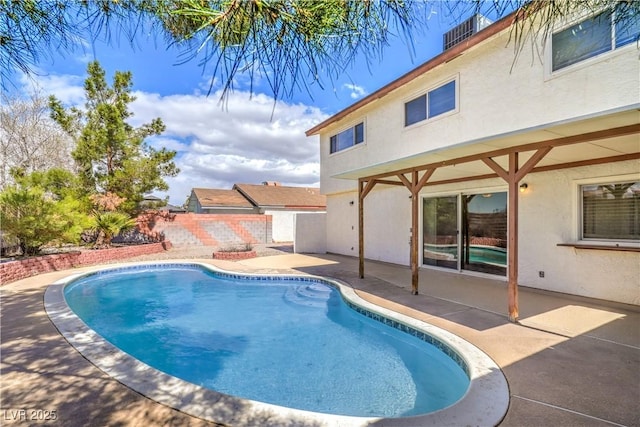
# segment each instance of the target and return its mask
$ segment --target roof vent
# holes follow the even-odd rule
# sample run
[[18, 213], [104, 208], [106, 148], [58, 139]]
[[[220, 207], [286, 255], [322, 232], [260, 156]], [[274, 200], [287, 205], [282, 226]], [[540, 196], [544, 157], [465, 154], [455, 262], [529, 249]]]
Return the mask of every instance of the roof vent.
[[264, 181], [261, 183], [265, 186], [281, 186], [280, 182], [274, 181]]
[[443, 36], [443, 50], [447, 50], [470, 37], [490, 25], [492, 21], [480, 14], [476, 14], [452, 29], [446, 32]]

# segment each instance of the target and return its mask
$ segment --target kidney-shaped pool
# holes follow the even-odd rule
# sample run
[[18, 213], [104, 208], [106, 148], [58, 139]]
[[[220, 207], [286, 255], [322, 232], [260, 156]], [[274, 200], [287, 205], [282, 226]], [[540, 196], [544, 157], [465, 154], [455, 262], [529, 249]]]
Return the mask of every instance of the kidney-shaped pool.
[[[429, 414], [440, 414], [478, 393], [478, 380], [491, 380], [503, 385], [502, 397], [491, 404], [504, 410], [493, 423], [498, 422], [506, 412], [505, 399], [506, 382], [499, 370], [488, 357], [465, 341], [444, 331], [398, 315], [359, 300], [351, 288], [319, 277], [242, 275], [214, 270], [204, 264], [148, 264], [98, 271], [60, 282], [46, 299], [48, 312], [60, 330], [75, 347], [88, 347], [86, 337], [76, 344], [77, 331], [69, 336], [58, 322], [73, 313], [94, 333], [113, 347], [100, 354], [101, 350], [91, 349], [97, 358], [87, 357], [104, 370], [122, 370], [112, 359], [130, 356], [145, 368], [142, 374], [158, 371], [161, 379], [143, 382], [175, 394], [185, 383], [242, 402], [276, 409], [280, 416], [287, 418], [286, 408], [292, 408], [292, 415], [315, 414], [318, 419], [340, 424], [340, 420], [401, 419], [416, 417], [426, 420]], [[135, 377], [137, 369], [124, 368], [120, 376]], [[180, 382], [178, 387], [168, 387], [162, 376], [166, 375], [171, 383]], [[189, 393], [189, 404], [198, 405]], [[477, 408], [479, 417], [488, 408]], [[108, 354], [107, 367], [101, 361]], [[206, 399], [198, 403], [206, 407]], [[63, 310], [66, 316], [56, 316]]]

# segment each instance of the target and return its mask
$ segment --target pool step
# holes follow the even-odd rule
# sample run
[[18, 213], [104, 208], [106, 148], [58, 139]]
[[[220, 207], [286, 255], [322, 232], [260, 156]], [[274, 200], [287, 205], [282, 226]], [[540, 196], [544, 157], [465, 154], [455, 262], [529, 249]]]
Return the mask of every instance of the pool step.
[[285, 293], [284, 299], [289, 302], [300, 305], [319, 307], [325, 306], [331, 295], [332, 289], [325, 285], [312, 283], [302, 285], [289, 287]]

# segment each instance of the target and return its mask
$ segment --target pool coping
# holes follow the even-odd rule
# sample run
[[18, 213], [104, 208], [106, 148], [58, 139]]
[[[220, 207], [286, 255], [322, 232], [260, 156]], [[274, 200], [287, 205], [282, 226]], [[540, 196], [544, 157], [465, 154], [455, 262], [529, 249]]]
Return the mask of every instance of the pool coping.
[[[197, 262], [154, 261], [122, 264], [118, 266], [104, 266], [68, 276], [49, 285], [44, 294], [45, 309], [52, 322], [67, 341], [88, 360], [104, 372], [121, 383], [152, 400], [193, 416], [207, 420], [236, 426], [251, 425], [278, 426], [282, 425], [345, 426], [363, 426], [378, 423], [387, 426], [426, 426], [497, 425], [506, 414], [509, 404], [509, 392], [506, 380], [498, 365], [486, 354], [469, 342], [449, 332], [430, 324], [379, 306], [362, 299], [348, 283], [320, 276], [301, 274], [259, 274], [225, 270], [208, 264]], [[164, 373], [134, 358], [111, 344], [90, 328], [70, 310], [64, 298], [63, 290], [66, 285], [81, 277], [109, 270], [152, 267], [157, 265], [196, 266], [222, 274], [243, 277], [255, 277], [300, 278], [325, 282], [337, 288], [348, 305], [396, 323], [421, 331], [443, 342], [461, 356], [468, 369], [471, 384], [464, 396], [456, 403], [448, 407], [428, 414], [399, 418], [359, 417], [325, 414], [289, 408], [235, 397], [204, 388]]]

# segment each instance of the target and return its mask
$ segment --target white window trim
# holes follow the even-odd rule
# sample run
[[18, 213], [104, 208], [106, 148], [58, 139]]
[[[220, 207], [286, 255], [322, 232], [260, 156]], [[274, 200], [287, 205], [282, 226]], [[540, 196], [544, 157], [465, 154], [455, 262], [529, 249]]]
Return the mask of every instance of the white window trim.
[[606, 11], [606, 7], [595, 12], [590, 11], [581, 13], [571, 20], [564, 22], [552, 30], [545, 41], [544, 58], [544, 71], [545, 81], [582, 69], [615, 57], [624, 54], [635, 46], [636, 49], [640, 49], [638, 42], [634, 43], [630, 43], [621, 47], [615, 48], [615, 25], [612, 31], [611, 50], [602, 53], [584, 60], [572, 64], [555, 71], [552, 70], [553, 64], [553, 49], [552, 36], [572, 26]]
[[583, 223], [582, 212], [582, 199], [581, 186], [586, 185], [595, 185], [627, 181], [640, 181], [640, 174], [626, 174], [624, 175], [619, 175], [578, 179], [573, 181], [573, 194], [574, 192], [572, 211], [573, 209], [573, 220], [574, 224], [573, 233], [573, 241], [582, 244], [609, 246], [613, 244], [622, 247], [627, 247], [640, 248], [640, 241], [613, 239], [582, 239], [582, 227]]
[[[336, 131], [332, 132], [327, 136], [328, 148], [327, 153], [328, 151], [330, 157], [356, 149], [367, 144], [367, 121], [365, 117], [363, 119], [350, 122], [350, 125], [343, 126]], [[361, 143], [355, 144], [349, 147], [332, 153], [331, 150], [331, 137], [336, 136], [341, 133], [351, 128], [356, 128], [354, 127], [361, 123], [363, 124], [363, 140]]]
[[[402, 118], [403, 130], [410, 130], [436, 121], [450, 116], [459, 113], [460, 109], [460, 75], [456, 74], [455, 76], [444, 79], [426, 89], [403, 98], [402, 103]], [[428, 109], [428, 93], [445, 85], [455, 80], [455, 107], [454, 109], [433, 117], [428, 117], [424, 120], [419, 121], [408, 126], [404, 125], [406, 117], [406, 104], [424, 95], [427, 97], [427, 104], [426, 108]]]

